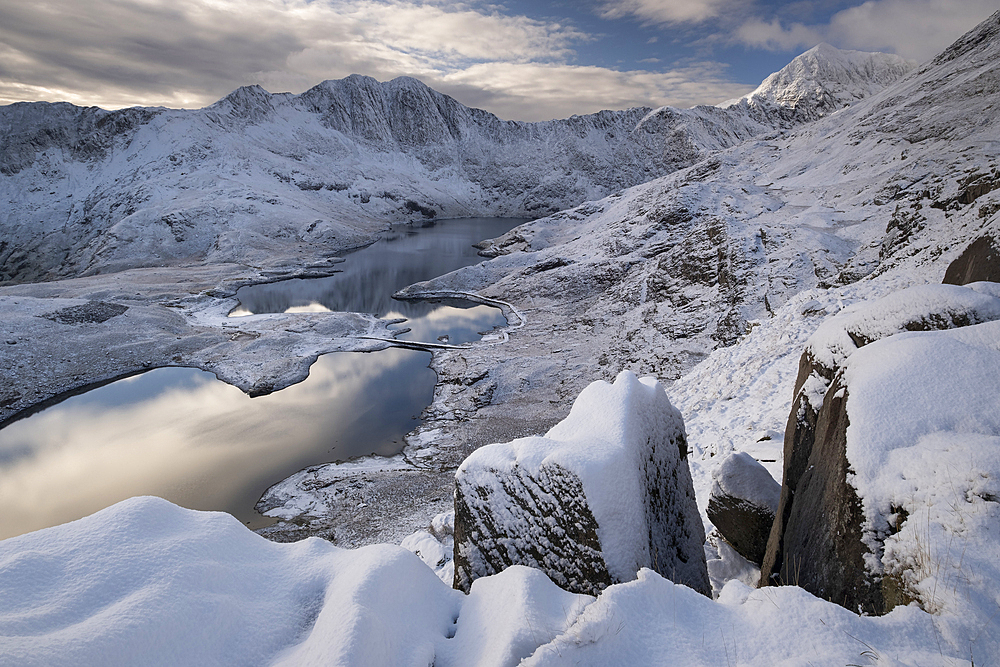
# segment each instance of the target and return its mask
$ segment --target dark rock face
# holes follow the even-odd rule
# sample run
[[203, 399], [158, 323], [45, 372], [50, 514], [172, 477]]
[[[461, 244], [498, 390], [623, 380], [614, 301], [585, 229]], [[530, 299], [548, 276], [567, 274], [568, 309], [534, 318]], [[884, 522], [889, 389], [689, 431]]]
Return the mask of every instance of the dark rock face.
[[120, 304], [98, 301], [89, 301], [87, 304], [65, 308], [59, 310], [44, 316], [48, 319], [64, 324], [102, 323], [127, 311], [128, 307]]
[[475, 578], [498, 573], [515, 564], [526, 565], [544, 571], [553, 582], [568, 591], [596, 595], [613, 582], [604, 561], [597, 533], [597, 523], [586, 502], [582, 483], [578, 476], [558, 465], [544, 465], [534, 478], [519, 466], [512, 475], [497, 476], [497, 480], [510, 502], [506, 504], [507, 512], [502, 516], [493, 512], [491, 506], [496, 500], [485, 486], [457, 485], [455, 499], [455, 569], [454, 588], [468, 593]]
[[799, 465], [806, 464], [795, 481], [794, 493], [783, 494], [781, 547], [785, 556], [779, 563], [766, 557], [761, 579], [769, 572], [769, 583], [800, 586], [816, 595], [837, 603], [854, 612], [879, 615], [887, 611], [881, 588], [881, 580], [873, 577], [866, 570], [864, 555], [869, 552], [862, 541], [863, 518], [860, 499], [847, 481], [849, 466], [846, 456], [847, 405], [848, 395], [838, 376], [831, 386], [816, 419], [813, 441], [799, 451]]
[[944, 330], [1000, 319], [1000, 299], [972, 289], [930, 285], [907, 289], [830, 319], [812, 336], [801, 358], [792, 407], [786, 428], [781, 496], [761, 567], [761, 585], [797, 585], [856, 612], [886, 614], [899, 600], [896, 590], [866, 569], [864, 557], [869, 551], [862, 541], [861, 500], [847, 480], [850, 466], [846, 456], [847, 404], [849, 397], [841, 371], [848, 357], [859, 348], [900, 332]]
[[708, 517], [725, 540], [742, 556], [758, 566], [763, 561], [768, 539], [780, 498], [780, 485], [772, 479], [767, 470], [746, 453], [739, 452], [728, 457], [713, 475], [714, 480], [707, 509]]
[[983, 281], [1000, 282], [1000, 242], [989, 236], [984, 236], [971, 243], [962, 254], [950, 264], [944, 276], [943, 283], [948, 284], [963, 285], [974, 282]]

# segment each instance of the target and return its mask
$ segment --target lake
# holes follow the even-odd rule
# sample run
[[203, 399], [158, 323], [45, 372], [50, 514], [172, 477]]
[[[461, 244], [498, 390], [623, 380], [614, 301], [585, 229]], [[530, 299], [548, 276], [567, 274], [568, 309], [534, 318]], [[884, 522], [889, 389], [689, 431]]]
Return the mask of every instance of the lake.
[[[158, 495], [187, 508], [228, 511], [253, 529], [272, 522], [252, 509], [266, 488], [307, 466], [369, 454], [392, 455], [403, 449], [403, 436], [419, 424], [419, 415], [432, 399], [436, 375], [429, 369], [430, 353], [392, 348], [372, 353], [337, 353], [320, 356], [305, 381], [267, 396], [251, 398], [207, 372], [188, 368], [159, 368], [88, 391], [0, 429], [0, 539], [79, 518], [134, 495]], [[271, 312], [344, 309], [406, 318], [407, 339], [459, 343], [479, 339], [479, 333], [506, 323], [498, 309], [461, 302], [398, 302], [389, 298], [395, 290], [481, 260], [471, 244], [504, 233], [522, 220], [471, 219], [439, 222], [432, 227], [394, 230], [377, 243], [345, 256], [343, 271], [330, 278], [290, 281], [241, 289], [237, 311]]]

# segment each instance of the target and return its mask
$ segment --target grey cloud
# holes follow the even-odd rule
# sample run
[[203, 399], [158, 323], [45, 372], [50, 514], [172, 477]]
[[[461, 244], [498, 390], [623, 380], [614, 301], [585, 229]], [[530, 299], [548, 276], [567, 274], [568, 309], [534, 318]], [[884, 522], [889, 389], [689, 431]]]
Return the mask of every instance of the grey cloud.
[[[29, 99], [65, 100], [108, 107], [143, 105], [197, 107], [212, 103], [241, 85], [258, 83], [275, 92], [300, 92], [322, 81], [360, 72], [384, 80], [403, 75], [413, 76], [471, 106], [485, 108], [507, 118], [537, 120], [624, 106], [718, 102], [736, 88], [717, 72], [688, 70], [683, 73], [622, 72], [598, 67], [583, 68], [565, 63], [573, 44], [591, 38], [566, 26], [497, 13], [497, 6], [443, 2], [418, 4], [400, 0], [340, 0], [333, 2], [294, 0], [217, 0], [209, 5], [197, 0], [88, 0], [51, 0], [45, 4], [21, 3], [0, 5], [0, 103]], [[545, 77], [524, 82], [521, 77]]]

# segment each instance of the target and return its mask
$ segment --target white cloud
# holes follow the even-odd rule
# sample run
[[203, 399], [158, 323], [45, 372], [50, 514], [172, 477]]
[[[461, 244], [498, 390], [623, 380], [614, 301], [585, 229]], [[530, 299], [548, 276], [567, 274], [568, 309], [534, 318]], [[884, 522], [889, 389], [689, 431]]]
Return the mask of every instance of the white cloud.
[[788, 51], [800, 48], [809, 48], [827, 39], [823, 32], [813, 27], [809, 27], [801, 24], [793, 24], [786, 29], [777, 18], [769, 22], [758, 20], [747, 21], [738, 28], [735, 34], [738, 41], [752, 47], [778, 51]]
[[474, 62], [493, 60], [516, 62], [559, 60], [572, 55], [572, 45], [590, 38], [586, 34], [558, 24], [502, 14], [487, 6], [481, 10], [447, 2], [421, 3], [398, 0], [210, 0], [92, 0], [84, 4], [73, 0], [52, 0], [47, 3], [0, 3], [0, 102], [35, 99], [62, 100], [112, 107], [136, 104], [161, 104], [187, 107], [208, 104], [241, 85], [258, 82], [271, 89], [298, 92], [321, 81], [358, 72], [384, 79], [402, 75], [424, 77], [444, 74]]
[[860, 5], [837, 12], [827, 24], [811, 25], [800, 23], [785, 24], [776, 18], [770, 21], [754, 20], [746, 22], [735, 30], [735, 40], [752, 47], [784, 51], [811, 47], [824, 40], [838, 47], [871, 51], [886, 51], [919, 61], [930, 59], [946, 48], [956, 39], [1000, 8], [996, 0], [964, 0], [960, 4], [950, 0], [870, 0]]
[[600, 7], [601, 14], [606, 18], [618, 18], [633, 16], [647, 23], [655, 24], [698, 23], [717, 16], [726, 11], [730, 11], [735, 3], [731, 0], [605, 0]]
[[0, 102], [37, 99], [62, 100], [111, 108], [136, 104], [194, 107], [208, 104], [242, 84], [259, 83], [269, 90], [299, 92], [325, 79], [361, 72], [382, 79], [412, 75], [468, 104], [482, 106], [508, 118], [534, 120], [627, 106], [713, 102], [730, 96], [734, 88], [715, 69], [701, 84], [685, 78], [706, 75], [706, 70], [693, 68], [673, 73], [629, 72], [567, 64], [573, 46], [591, 37], [560, 24], [501, 14], [492, 6], [369, 0], [310, 2], [303, 0], [214, 0], [210, 3], [194, 0], [123, 2], [116, 0], [93, 0], [85, 5], [71, 0], [54, 0], [50, 3], [0, 7]]
[[[707, 65], [663, 73], [640, 71], [627, 72], [572, 64], [574, 47], [594, 38], [565, 24], [500, 13], [503, 8], [475, 0], [462, 3], [450, 0], [158, 0], [50, 0], [46, 3], [0, 3], [0, 103], [24, 100], [63, 100], [112, 108], [131, 105], [206, 106], [242, 85], [257, 83], [274, 92], [300, 92], [324, 80], [360, 73], [384, 80], [403, 75], [415, 77], [469, 105], [483, 107], [508, 119], [539, 120], [611, 108], [712, 103], [744, 93], [746, 87], [726, 82], [721, 66]], [[715, 0], [674, 4], [677, 16], [696, 16]]]
[[[475, 87], [482, 100], [474, 103], [488, 107], [503, 118], [518, 117], [515, 112], [531, 109], [531, 120], [543, 120], [593, 112], [610, 108], [669, 105], [683, 108], [699, 104], [712, 104], [746, 94], [754, 87], [725, 81], [722, 65], [706, 63], [664, 73], [645, 71], [620, 71], [597, 67], [531, 63], [481, 63], [446, 76], [433, 87], [460, 98], [469, 98], [470, 87]], [[618, 105], [609, 105], [608, 100], [618, 100]]]
[[998, 10], [1000, 5], [996, 0], [963, 0], [959, 3], [952, 0], [877, 0], [844, 10], [835, 15], [830, 24], [830, 38], [845, 47], [869, 50], [888, 50], [905, 57], [922, 61], [932, 58], [950, 45], [953, 41]]

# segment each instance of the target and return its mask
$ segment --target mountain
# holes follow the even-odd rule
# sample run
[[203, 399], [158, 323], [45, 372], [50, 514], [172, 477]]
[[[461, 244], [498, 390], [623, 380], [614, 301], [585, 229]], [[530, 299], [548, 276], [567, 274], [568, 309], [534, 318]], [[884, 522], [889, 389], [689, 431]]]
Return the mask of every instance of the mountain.
[[425, 447], [444, 458], [482, 431], [522, 435], [557, 422], [572, 400], [594, 378], [613, 378], [621, 369], [677, 381], [667, 391], [686, 419], [696, 485], [707, 493], [714, 464], [736, 449], [766, 460], [774, 477], [780, 480], [781, 440], [804, 341], [823, 320], [860, 301], [877, 298], [911, 285], [941, 282], [950, 263], [981, 238], [1000, 239], [1000, 177], [996, 154], [1000, 118], [991, 111], [1000, 105], [1000, 17], [998, 13], [941, 55], [880, 92], [786, 134], [760, 136], [710, 156], [688, 168], [613, 195], [523, 225], [484, 246], [493, 260], [407, 289], [412, 294], [438, 289], [471, 291], [510, 302], [527, 313], [526, 322], [505, 345], [502, 360], [491, 351], [436, 355], [432, 364], [443, 387], [430, 412], [443, 417], [426, 422], [420, 432], [442, 429], [431, 445], [414, 436], [411, 457]]
[[765, 111], [774, 107], [794, 111], [797, 115], [814, 119], [843, 108], [880, 91], [916, 67], [915, 63], [893, 54], [841, 50], [825, 43], [821, 43], [792, 60], [787, 66], [767, 77], [758, 88], [737, 102], [720, 105], [726, 107], [743, 102], [752, 107], [758, 107]]
[[300, 95], [272, 94], [257, 86], [242, 87], [211, 106], [195, 111], [143, 108], [108, 111], [59, 103], [19, 103], [0, 108], [0, 200], [6, 203], [0, 217], [0, 282], [26, 282], [180, 262], [238, 262], [259, 266], [299, 258], [298, 249], [321, 257], [369, 241], [388, 221], [473, 216], [540, 217], [692, 165], [708, 153], [834, 111], [827, 98], [861, 97], [906, 69], [892, 58], [843, 56], [830, 46], [809, 56], [813, 64], [829, 59], [841, 77], [830, 91], [810, 79], [815, 95], [805, 98], [779, 92], [805, 86], [801, 67], [770, 85], [771, 96], [726, 109], [712, 108], [607, 111], [541, 123], [506, 122], [484, 111], [469, 108], [409, 77], [382, 83], [360, 75], [322, 83]]

